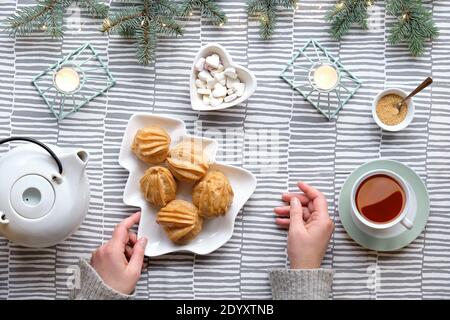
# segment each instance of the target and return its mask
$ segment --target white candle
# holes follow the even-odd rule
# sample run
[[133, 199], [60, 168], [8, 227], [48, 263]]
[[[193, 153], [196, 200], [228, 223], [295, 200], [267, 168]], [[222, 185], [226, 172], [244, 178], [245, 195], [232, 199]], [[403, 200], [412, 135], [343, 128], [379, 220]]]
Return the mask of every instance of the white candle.
[[70, 67], [64, 67], [57, 71], [55, 75], [54, 82], [56, 87], [61, 91], [65, 93], [71, 93], [78, 89], [78, 88], [80, 84], [80, 78], [78, 72], [74, 69]]
[[327, 91], [333, 89], [336, 85], [338, 81], [338, 73], [336, 69], [332, 66], [330, 65], [323, 65], [319, 67], [314, 71], [314, 82], [319, 89]]

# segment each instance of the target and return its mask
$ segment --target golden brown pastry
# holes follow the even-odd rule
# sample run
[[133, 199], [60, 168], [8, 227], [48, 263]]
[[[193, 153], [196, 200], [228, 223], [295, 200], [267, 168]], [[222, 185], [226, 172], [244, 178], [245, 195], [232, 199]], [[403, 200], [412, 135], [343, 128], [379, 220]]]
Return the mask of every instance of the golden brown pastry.
[[233, 200], [234, 193], [227, 177], [221, 171], [209, 171], [207, 175], [194, 186], [193, 193], [193, 203], [198, 207], [200, 215], [206, 218], [212, 218], [226, 214]]
[[151, 126], [149, 127], [143, 128], [137, 131], [132, 146], [132, 150], [136, 155], [140, 159], [145, 162], [149, 164], [157, 164], [161, 163], [165, 161], [169, 152], [170, 142], [171, 144], [171, 139], [165, 130], [159, 127], [155, 126]]
[[197, 181], [204, 177], [209, 167], [208, 163], [204, 156], [203, 147], [201, 143], [197, 143], [192, 140], [186, 140], [175, 146], [170, 152], [167, 161], [169, 169], [178, 180], [189, 183]]
[[157, 217], [157, 223], [161, 225], [172, 242], [180, 245], [188, 243], [198, 235], [202, 228], [203, 218], [199, 215], [198, 210], [194, 205], [189, 202], [182, 200], [173, 200], [166, 206], [159, 211]]
[[157, 166], [147, 169], [144, 175], [140, 181], [140, 186], [141, 190], [144, 195], [145, 199], [153, 205], [161, 207], [166, 206], [168, 203], [176, 198], [177, 184], [171, 172], [166, 168]]

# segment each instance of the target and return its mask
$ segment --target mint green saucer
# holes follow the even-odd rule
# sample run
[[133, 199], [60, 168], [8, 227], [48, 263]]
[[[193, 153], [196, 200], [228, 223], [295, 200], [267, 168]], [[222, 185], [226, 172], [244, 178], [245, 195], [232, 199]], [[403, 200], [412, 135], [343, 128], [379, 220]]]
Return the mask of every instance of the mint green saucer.
[[[405, 247], [417, 238], [425, 227], [429, 214], [429, 197], [426, 187], [419, 176], [413, 170], [401, 163], [391, 160], [383, 160], [382, 159], [368, 162], [362, 165], [350, 174], [342, 187], [339, 199], [339, 215], [342, 223], [349, 236], [354, 239], [357, 243], [366, 248], [377, 251], [393, 251]], [[377, 169], [386, 169], [395, 172], [408, 182], [416, 195], [417, 209], [415, 216], [413, 229], [409, 230], [406, 229], [396, 236], [384, 238], [379, 238], [368, 234], [356, 224], [351, 213], [351, 201], [350, 199], [352, 187], [358, 178], [365, 173]]]

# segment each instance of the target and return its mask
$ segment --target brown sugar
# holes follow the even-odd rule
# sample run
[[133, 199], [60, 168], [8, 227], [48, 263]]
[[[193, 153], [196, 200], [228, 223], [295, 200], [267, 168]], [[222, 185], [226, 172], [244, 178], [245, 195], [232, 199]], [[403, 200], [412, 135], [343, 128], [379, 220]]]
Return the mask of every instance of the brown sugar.
[[398, 103], [403, 99], [401, 96], [394, 94], [389, 94], [382, 97], [379, 101], [376, 107], [376, 111], [377, 115], [381, 121], [386, 125], [394, 126], [400, 124], [406, 118], [408, 110], [407, 103], [403, 102], [398, 113], [396, 106], [394, 105]]

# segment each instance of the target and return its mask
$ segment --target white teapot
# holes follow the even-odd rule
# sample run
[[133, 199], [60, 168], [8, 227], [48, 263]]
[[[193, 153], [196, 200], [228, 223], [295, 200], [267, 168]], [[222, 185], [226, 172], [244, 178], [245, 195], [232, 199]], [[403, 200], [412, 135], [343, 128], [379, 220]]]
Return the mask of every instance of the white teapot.
[[82, 223], [87, 213], [89, 204], [89, 184], [85, 169], [89, 156], [85, 150], [79, 149], [65, 149], [44, 144], [31, 138], [16, 137], [0, 140], [0, 144], [17, 140], [25, 141], [33, 143], [18, 146], [7, 153], [0, 158], [0, 234], [12, 241], [27, 247], [48, 247], [56, 244], [71, 235]]

